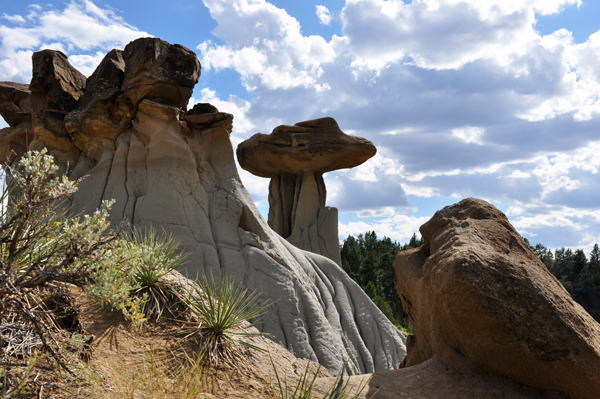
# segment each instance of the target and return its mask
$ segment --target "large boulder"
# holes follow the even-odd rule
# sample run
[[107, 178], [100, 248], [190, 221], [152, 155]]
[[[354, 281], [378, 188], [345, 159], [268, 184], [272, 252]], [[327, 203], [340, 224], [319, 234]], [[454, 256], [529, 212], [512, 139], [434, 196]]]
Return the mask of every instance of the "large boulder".
[[376, 154], [376, 148], [371, 142], [363, 138], [345, 134], [331, 116], [297, 123], [293, 126], [284, 125], [276, 127], [270, 135], [259, 133], [239, 144], [236, 153], [241, 167], [258, 176], [271, 178], [269, 189], [269, 226], [297, 247], [326, 256], [341, 265], [338, 234], [338, 217], [337, 208], [326, 207], [326, 190], [323, 174], [330, 171], [358, 166]]
[[571, 398], [597, 398], [600, 391], [600, 326], [582, 307], [572, 300], [569, 294], [538, 258], [509, 222], [504, 214], [485, 201], [469, 198], [439, 211], [419, 229], [427, 244], [419, 248], [399, 253], [395, 261], [398, 291], [415, 330], [415, 337], [408, 342], [408, 354], [402, 366], [411, 367], [433, 358], [461, 373], [489, 373], [508, 378], [542, 391], [553, 390], [561, 392]]
[[146, 98], [158, 99], [166, 104], [185, 109], [194, 87], [200, 78], [201, 66], [194, 52], [179, 44], [172, 45], [157, 38], [141, 38], [130, 43], [124, 48], [123, 56], [127, 66], [121, 89], [135, 106]]
[[[199, 62], [190, 50], [155, 39], [138, 39], [127, 46], [124, 52], [112, 51], [87, 81], [86, 87], [62, 122], [69, 124], [69, 134], [63, 138], [78, 151], [75, 166], [67, 171], [72, 179], [87, 176], [70, 199], [71, 215], [94, 212], [103, 200], [116, 199], [109, 218], [115, 225], [127, 219], [137, 228], [154, 227], [179, 239], [190, 256], [184, 271], [191, 277], [224, 272], [251, 290], [259, 290], [265, 301], [273, 302], [257, 327], [297, 356], [315, 359], [336, 372], [348, 361], [348, 371], [359, 373], [396, 368], [405, 356], [404, 337], [389, 321], [339, 266], [325, 257], [298, 249], [269, 228], [242, 184], [237, 171], [229, 135], [232, 128], [233, 116], [206, 104], [196, 107], [186, 115], [185, 106], [200, 71]], [[51, 78], [39, 80], [54, 82], [56, 68], [49, 70]], [[44, 89], [46, 101], [54, 91]], [[62, 60], [59, 53], [49, 54]]]

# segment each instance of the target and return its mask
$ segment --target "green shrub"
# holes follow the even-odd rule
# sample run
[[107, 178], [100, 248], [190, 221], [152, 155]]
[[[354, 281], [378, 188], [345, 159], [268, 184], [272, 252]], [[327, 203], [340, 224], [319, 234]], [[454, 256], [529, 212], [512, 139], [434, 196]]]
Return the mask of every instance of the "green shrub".
[[184, 264], [186, 255], [179, 251], [180, 242], [165, 234], [157, 236], [154, 228], [143, 231], [135, 229], [131, 235], [126, 236], [126, 248], [131, 251], [135, 265], [133, 271], [133, 280], [137, 286], [131, 292], [132, 296], [143, 301], [141, 309], [148, 319], [154, 316], [157, 322], [165, 309], [175, 316], [174, 307], [181, 304], [179, 299], [178, 284], [173, 281], [165, 280], [165, 276]]
[[[2, 203], [0, 210], [0, 302], [0, 322], [16, 314], [35, 329], [44, 349], [65, 368], [61, 348], [62, 332], [57, 330], [53, 313], [46, 310], [41, 300], [40, 292], [60, 291], [66, 285], [76, 286], [83, 289], [94, 288], [99, 297], [110, 297], [113, 288], [106, 286], [104, 291], [95, 286], [94, 278], [108, 265], [120, 265], [125, 259], [119, 255], [120, 242], [119, 238], [124, 225], [109, 232], [108, 212], [113, 202], [103, 202], [100, 209], [89, 215], [68, 218], [63, 201], [77, 190], [77, 181], [69, 181], [65, 176], [59, 177], [54, 176], [58, 168], [51, 157], [43, 151], [27, 153], [19, 162], [16, 168], [4, 166], [10, 177], [0, 196]], [[136, 317], [135, 304], [126, 307], [130, 315]], [[125, 298], [120, 298], [114, 302], [121, 305]]]

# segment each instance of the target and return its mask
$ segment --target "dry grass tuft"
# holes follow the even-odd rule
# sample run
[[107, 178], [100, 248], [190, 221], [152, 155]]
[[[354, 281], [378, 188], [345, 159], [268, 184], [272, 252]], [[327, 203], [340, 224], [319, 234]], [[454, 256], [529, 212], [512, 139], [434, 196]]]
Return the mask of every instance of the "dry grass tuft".
[[87, 378], [93, 390], [100, 398], [113, 399], [130, 399], [134, 398], [155, 399], [193, 399], [205, 397], [210, 378], [199, 356], [193, 358], [186, 354], [166, 354], [162, 351], [149, 350], [142, 361], [132, 364], [117, 360], [110, 362], [108, 367], [103, 370], [104, 375], [99, 375], [88, 369]]

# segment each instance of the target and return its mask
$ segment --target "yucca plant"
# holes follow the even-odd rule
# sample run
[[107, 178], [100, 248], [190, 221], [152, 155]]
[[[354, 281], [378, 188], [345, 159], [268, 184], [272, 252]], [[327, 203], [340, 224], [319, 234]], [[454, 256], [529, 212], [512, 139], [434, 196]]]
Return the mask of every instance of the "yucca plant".
[[133, 279], [137, 287], [131, 291], [133, 296], [145, 299], [140, 310], [149, 318], [154, 317], [157, 322], [165, 310], [174, 315], [176, 306], [181, 303], [179, 299], [178, 284], [173, 281], [165, 280], [165, 276], [185, 263], [187, 255], [179, 250], [180, 241], [165, 233], [158, 235], [153, 227], [145, 230], [135, 229], [126, 239], [126, 246], [131, 252], [131, 256], [135, 258], [136, 265], [134, 269]]
[[219, 364], [224, 363], [234, 366], [236, 361], [241, 360], [241, 345], [258, 350], [263, 350], [245, 340], [250, 337], [263, 336], [267, 334], [247, 331], [256, 324], [244, 323], [248, 320], [256, 319], [264, 313], [268, 303], [260, 303], [258, 292], [249, 290], [240, 285], [236, 285], [234, 281], [221, 272], [218, 284], [212, 274], [208, 279], [205, 274], [202, 279], [198, 280], [198, 285], [191, 289], [185, 297], [184, 301], [189, 310], [193, 320], [188, 326], [180, 330], [188, 339], [192, 339], [198, 344], [201, 357], [211, 366], [219, 366]]

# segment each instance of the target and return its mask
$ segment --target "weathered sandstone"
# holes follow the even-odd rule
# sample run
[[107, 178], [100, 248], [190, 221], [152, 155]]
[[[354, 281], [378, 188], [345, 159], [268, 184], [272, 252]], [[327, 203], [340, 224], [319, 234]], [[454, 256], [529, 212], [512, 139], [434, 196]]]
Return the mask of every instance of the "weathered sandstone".
[[[144, 38], [130, 43], [123, 52], [114, 49], [86, 81], [79, 78], [62, 53], [46, 51], [34, 54], [34, 67], [37, 59], [47, 60], [54, 67], [46, 69], [48, 76], [35, 75], [36, 83], [39, 105], [32, 107], [35, 138], [28, 148], [47, 147], [53, 155], [66, 154], [71, 179], [87, 176], [71, 199], [71, 214], [93, 212], [103, 200], [116, 199], [110, 218], [115, 224], [127, 218], [138, 228], [154, 226], [180, 239], [190, 256], [185, 272], [191, 277], [206, 273], [218, 276], [221, 269], [251, 290], [259, 290], [264, 300], [276, 300], [257, 327], [298, 357], [318, 359], [326, 368], [337, 371], [348, 358], [350, 370], [361, 373], [396, 368], [405, 356], [404, 338], [339, 266], [324, 257], [298, 249], [269, 228], [243, 186], [237, 171], [229, 135], [232, 128], [233, 116], [206, 105], [196, 107], [186, 114], [185, 107], [200, 73], [200, 64], [191, 51], [153, 38]], [[55, 110], [66, 116], [56, 119], [57, 126], [49, 130], [44, 121], [44, 114]], [[53, 104], [55, 98], [63, 99], [61, 107]]]
[[358, 166], [376, 154], [376, 148], [371, 142], [363, 138], [347, 135], [341, 131], [334, 118], [326, 117], [298, 123], [293, 126], [284, 125], [276, 127], [270, 135], [258, 133], [238, 145], [237, 157], [241, 167], [258, 176], [271, 178], [269, 189], [269, 225], [279, 234], [297, 247], [326, 256], [341, 265], [339, 249], [337, 208], [326, 207], [326, 189], [322, 173], [334, 170]]
[[558, 391], [572, 398], [597, 398], [600, 391], [600, 325], [575, 302], [559, 282], [550, 273], [501, 212], [485, 201], [469, 198], [439, 211], [419, 229], [427, 244], [419, 248], [399, 253], [395, 262], [398, 292], [415, 329], [415, 338], [408, 341], [408, 355], [403, 363], [405, 367], [414, 366], [432, 358], [438, 359], [445, 365], [463, 374], [488, 373], [508, 378], [541, 391]]
[[26, 152], [29, 144], [33, 139], [33, 133], [31, 121], [31, 114], [30, 99], [31, 93], [28, 85], [10, 82], [0, 82], [0, 114], [4, 119], [8, 123], [9, 127], [0, 130], [0, 165], [17, 160]]
[[50, 154], [54, 156], [59, 164], [65, 168], [67, 164], [74, 165], [78, 159], [80, 151], [71, 140], [64, 124], [65, 116], [76, 107], [78, 101], [85, 91], [86, 78], [70, 64], [65, 54], [59, 51], [49, 50], [43, 50], [33, 54], [32, 60], [33, 66], [32, 78], [29, 88], [31, 92], [30, 102], [34, 136], [33, 142], [29, 145], [29, 149], [38, 149], [47, 148]]
[[10, 127], [14, 127], [24, 122], [31, 121], [31, 115], [30, 98], [31, 92], [29, 89], [29, 85], [19, 83], [7, 82], [0, 82], [0, 114]]

